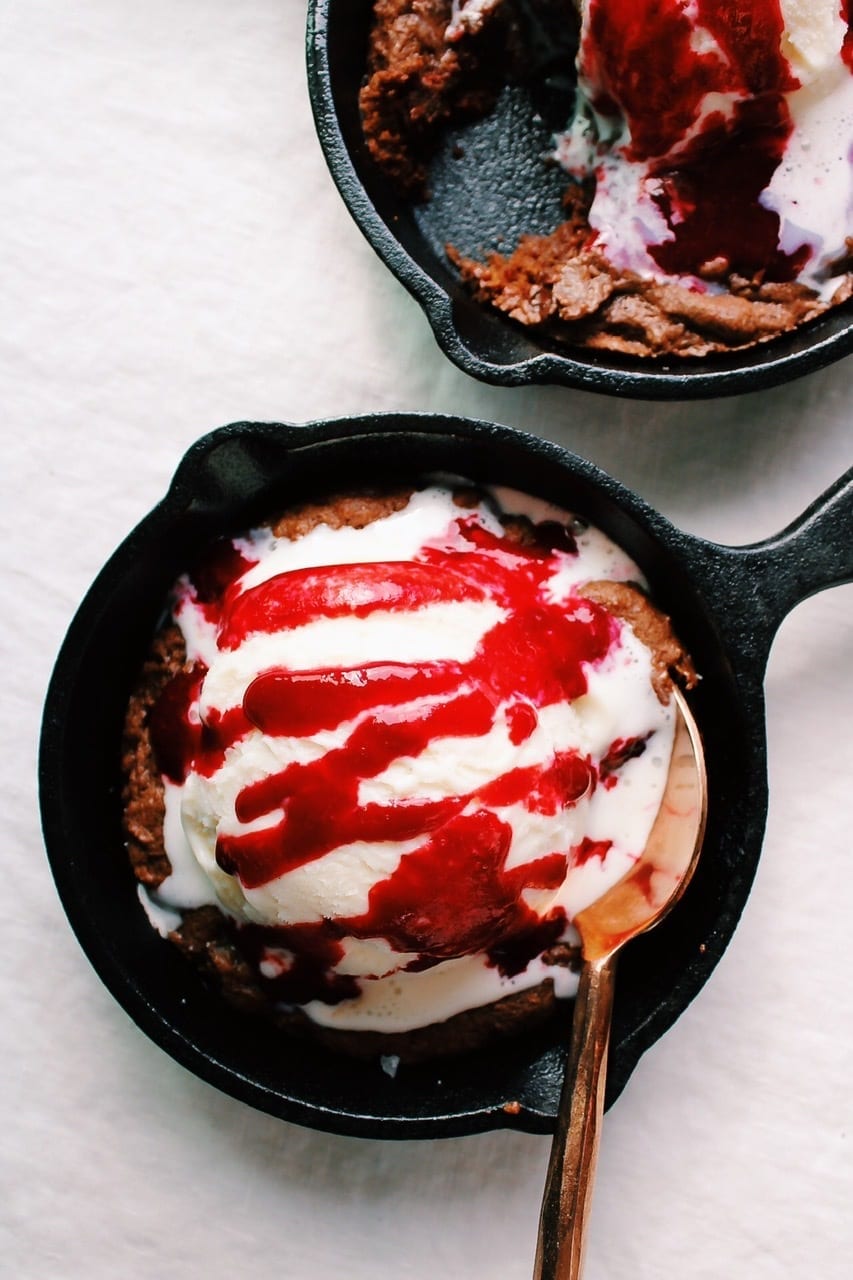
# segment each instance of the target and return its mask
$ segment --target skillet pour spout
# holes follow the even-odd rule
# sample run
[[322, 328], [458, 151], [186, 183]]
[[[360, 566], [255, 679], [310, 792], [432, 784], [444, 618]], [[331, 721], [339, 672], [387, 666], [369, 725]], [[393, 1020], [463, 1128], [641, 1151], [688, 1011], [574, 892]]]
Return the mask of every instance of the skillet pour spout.
[[41, 812], [48, 855], [64, 909], [89, 959], [120, 1003], [153, 1040], [196, 1074], [239, 1099], [288, 1120], [339, 1133], [378, 1137], [439, 1137], [507, 1127], [546, 1133], [553, 1128], [563, 1071], [563, 1028], [555, 1023], [489, 1051], [401, 1069], [392, 1082], [376, 1062], [347, 1061], [310, 1042], [282, 1041], [280, 1033], [227, 1007], [153, 930], [141, 910], [122, 840], [119, 765], [121, 727], [127, 700], [172, 582], [215, 536], [242, 531], [271, 511], [341, 489], [392, 484], [440, 474], [519, 489], [581, 514], [619, 543], [644, 570], [653, 598], [669, 615], [703, 678], [689, 699], [704, 739], [708, 768], [709, 806], [706, 842], [696, 875], [677, 909], [657, 929], [626, 948], [615, 1002], [607, 1103], [616, 1099], [645, 1049], [663, 1034], [700, 990], [724, 951], [746, 901], [760, 852], [767, 806], [762, 679], [773, 634], [787, 611], [812, 592], [853, 578], [853, 471], [781, 534], [746, 548], [723, 547], [685, 534], [611, 477], [558, 445], [494, 424], [446, 416], [387, 414], [293, 424], [240, 422], [203, 436], [184, 456], [165, 497], [123, 542], [95, 580], [69, 628], [50, 683], [43, 720], [40, 759]]

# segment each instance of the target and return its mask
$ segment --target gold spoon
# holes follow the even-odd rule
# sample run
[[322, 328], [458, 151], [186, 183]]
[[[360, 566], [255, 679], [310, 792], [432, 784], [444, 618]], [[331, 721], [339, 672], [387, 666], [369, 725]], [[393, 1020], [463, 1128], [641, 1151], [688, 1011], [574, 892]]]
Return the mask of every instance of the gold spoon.
[[625, 943], [658, 923], [681, 896], [693, 873], [702, 844], [707, 810], [707, 783], [704, 755], [698, 729], [679, 689], [673, 689], [676, 723], [672, 756], [665, 791], [643, 855], [628, 873], [600, 898], [576, 916], [573, 922], [581, 937], [583, 964], [573, 1018], [572, 1038], [546, 1180], [539, 1227], [534, 1280], [580, 1280], [602, 1118], [617, 952]]

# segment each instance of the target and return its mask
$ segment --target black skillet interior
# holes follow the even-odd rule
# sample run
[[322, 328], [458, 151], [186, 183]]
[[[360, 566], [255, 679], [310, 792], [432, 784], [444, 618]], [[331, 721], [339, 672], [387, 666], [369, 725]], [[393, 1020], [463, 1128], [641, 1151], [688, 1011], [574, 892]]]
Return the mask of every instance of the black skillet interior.
[[[710, 814], [706, 850], [687, 896], [660, 929], [630, 946], [620, 967], [607, 1102], [617, 1098], [642, 1052], [669, 1027], [705, 982], [732, 934], [749, 890], [761, 845], [766, 809], [762, 674], [777, 614], [808, 591], [796, 583], [766, 607], [767, 625], [740, 626], [750, 593], [740, 555], [688, 538], [592, 465], [547, 442], [488, 424], [417, 415], [380, 416], [305, 425], [235, 424], [201, 439], [183, 459], [167, 496], [123, 543], [100, 574], [77, 613], [59, 656], [46, 703], [40, 766], [42, 813], [47, 849], [63, 904], [85, 952], [115, 997], [154, 1040], [198, 1075], [242, 1100], [287, 1119], [338, 1132], [374, 1136], [445, 1136], [504, 1126], [544, 1132], [550, 1128], [558, 1099], [565, 1027], [558, 1024], [490, 1051], [431, 1066], [404, 1068], [391, 1080], [376, 1063], [350, 1062], [315, 1046], [291, 1041], [225, 1007], [146, 921], [122, 847], [118, 773], [120, 728], [128, 694], [174, 578], [213, 535], [242, 530], [263, 514], [320, 493], [439, 472], [513, 485], [587, 516], [630, 552], [646, 572], [655, 598], [672, 616], [704, 679], [692, 699], [706, 743], [710, 776]], [[709, 601], [701, 583], [720, 595]]]
[[750, 391], [771, 386], [820, 367], [853, 351], [853, 303], [846, 304], [798, 331], [745, 352], [681, 362], [652, 362], [562, 346], [474, 302], [459, 282], [445, 255], [448, 241], [472, 256], [515, 245], [523, 232], [549, 232], [560, 220], [565, 177], [542, 161], [554, 132], [565, 125], [573, 100], [571, 33], [568, 21], [566, 48], [537, 54], [528, 84], [507, 87], [489, 118], [450, 132], [431, 169], [431, 200], [415, 205], [400, 197], [372, 162], [363, 143], [357, 97], [365, 69], [372, 0], [310, 0], [307, 42], [309, 89], [318, 132], [332, 175], [354, 219], [379, 256], [422, 305], [442, 349], [465, 373], [498, 384], [557, 383], [638, 398], [687, 399]]

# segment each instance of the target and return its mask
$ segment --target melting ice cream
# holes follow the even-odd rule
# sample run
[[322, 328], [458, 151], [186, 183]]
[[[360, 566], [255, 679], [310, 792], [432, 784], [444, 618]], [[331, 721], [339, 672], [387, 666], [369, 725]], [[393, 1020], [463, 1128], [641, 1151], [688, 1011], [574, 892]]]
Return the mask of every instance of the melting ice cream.
[[[262, 528], [230, 543], [175, 591], [174, 616], [186, 639], [187, 665], [166, 687], [151, 714], [151, 734], [166, 794], [165, 846], [173, 872], [147, 900], [152, 920], [175, 923], [171, 913], [213, 901], [227, 915], [273, 998], [328, 1026], [396, 1031], [429, 1024], [552, 979], [559, 995], [572, 995], [574, 975], [548, 961], [556, 943], [571, 936], [572, 916], [617, 880], [641, 853], [660, 804], [671, 748], [674, 713], [654, 693], [652, 654], [623, 619], [583, 592], [592, 581], [638, 582], [639, 570], [607, 537], [553, 510], [506, 492], [462, 506], [450, 488], [435, 486], [415, 492], [403, 507], [360, 528], [319, 526], [291, 541]], [[533, 510], [534, 522], [502, 521], [498, 497], [507, 511]]]
[[850, 256], [847, 239], [853, 232], [853, 62], [847, 16], [838, 0], [589, 0], [584, 4], [579, 56], [579, 107], [571, 129], [559, 140], [558, 159], [577, 177], [595, 176], [596, 189], [589, 215], [595, 243], [616, 267], [660, 278], [683, 277], [712, 280], [736, 273], [750, 279], [760, 272], [773, 281], [801, 280], [828, 300], [837, 286], [838, 266]]

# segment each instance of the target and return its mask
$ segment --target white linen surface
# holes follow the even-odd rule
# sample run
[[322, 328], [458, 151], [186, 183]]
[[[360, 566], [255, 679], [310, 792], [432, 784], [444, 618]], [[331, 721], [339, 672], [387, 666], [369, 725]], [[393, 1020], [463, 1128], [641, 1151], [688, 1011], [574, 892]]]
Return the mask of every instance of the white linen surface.
[[[1, 1063], [0, 1275], [31, 1280], [264, 1276], [319, 1280], [524, 1279], [530, 1275], [548, 1140], [505, 1132], [443, 1142], [388, 1143], [339, 1138], [287, 1125], [222, 1096], [178, 1066], [138, 1031], [97, 980], [68, 928], [50, 879], [37, 822], [34, 775], [39, 715], [51, 664], [77, 603], [112, 548], [162, 494], [181, 452], [203, 431], [237, 418], [297, 420], [378, 409], [432, 409], [492, 418], [559, 440], [612, 472], [683, 527], [732, 544], [761, 538], [783, 526], [850, 464], [850, 364], [842, 364], [770, 392], [712, 403], [660, 405], [616, 401], [561, 389], [487, 388], [454, 369], [437, 349], [422, 313], [374, 256], [339, 201], [315, 139], [304, 80], [304, 5], [297, 0], [86, 0], [7, 0], [0, 11], [2, 74], [3, 369], [2, 780], [7, 827], [0, 963], [6, 1033]], [[816, 596], [786, 620], [773, 650], [767, 681], [771, 806], [764, 858], [740, 930], [707, 987], [674, 1029], [648, 1054], [606, 1122], [588, 1256], [588, 1280], [847, 1278], [853, 1246], [850, 1136], [853, 1042], [851, 650], [853, 587]]]

